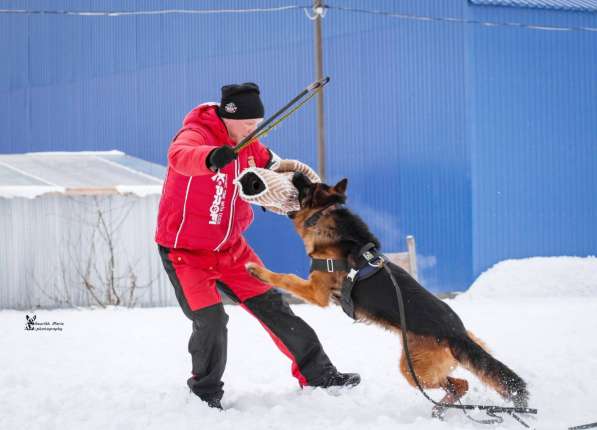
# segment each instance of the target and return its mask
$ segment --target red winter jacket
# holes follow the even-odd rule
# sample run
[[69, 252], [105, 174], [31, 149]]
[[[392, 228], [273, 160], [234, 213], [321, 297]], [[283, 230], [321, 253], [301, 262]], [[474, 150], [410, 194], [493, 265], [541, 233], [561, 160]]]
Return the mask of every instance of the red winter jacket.
[[263, 145], [257, 141], [244, 148], [235, 160], [216, 173], [207, 168], [206, 159], [210, 151], [220, 146], [236, 144], [229, 138], [225, 125], [216, 113], [216, 104], [203, 104], [191, 111], [185, 118], [181, 129], [173, 140], [168, 152], [168, 169], [159, 206], [157, 226], [155, 239], [158, 244], [170, 248], [198, 249], [219, 251], [226, 249], [238, 239], [253, 221], [253, 213], [250, 205], [238, 197], [238, 191], [233, 182], [243, 169], [249, 167], [249, 161], [257, 167], [265, 167], [270, 164], [273, 154]]

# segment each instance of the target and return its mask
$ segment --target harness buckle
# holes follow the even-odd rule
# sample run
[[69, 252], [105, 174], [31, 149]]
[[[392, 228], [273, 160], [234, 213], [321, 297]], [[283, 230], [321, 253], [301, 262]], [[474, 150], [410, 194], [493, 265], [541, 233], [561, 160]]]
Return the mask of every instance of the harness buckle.
[[326, 264], [327, 272], [334, 272], [334, 260], [330, 259], [326, 259]]
[[374, 254], [369, 251], [367, 251], [362, 254], [365, 259], [369, 262], [370, 261], [374, 258]]
[[374, 262], [368, 261], [368, 264], [372, 267], [373, 267], [377, 268], [382, 266], [385, 260], [384, 260], [383, 256], [380, 255], [378, 259], [376, 261], [378, 262]]
[[352, 267], [350, 271], [347, 275], [347, 278], [352, 282], [354, 282], [356, 275], [358, 274], [358, 270], [356, 270], [353, 268]]

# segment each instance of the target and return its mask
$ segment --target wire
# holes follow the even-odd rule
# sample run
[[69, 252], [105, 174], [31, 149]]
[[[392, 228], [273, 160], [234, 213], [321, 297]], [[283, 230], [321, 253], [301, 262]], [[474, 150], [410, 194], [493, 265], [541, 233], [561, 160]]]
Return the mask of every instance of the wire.
[[289, 5], [280, 7], [264, 8], [236, 9], [169, 9], [157, 10], [135, 11], [81, 11], [59, 10], [36, 10], [14, 9], [0, 9], [0, 14], [16, 14], [39, 15], [57, 15], [80, 16], [98, 16], [109, 17], [128, 16], [151, 15], [188, 14], [220, 14], [251, 13], [280, 12], [290, 10], [303, 9], [307, 6], [293, 5]]
[[326, 5], [325, 7], [332, 10], [336, 10], [340, 11], [384, 16], [394, 18], [417, 21], [450, 23], [474, 25], [478, 25], [486, 27], [504, 27], [523, 28], [532, 30], [549, 31], [566, 31], [589, 32], [597, 32], [597, 27], [586, 27], [582, 26], [570, 27], [563, 27], [552, 25], [536, 25], [517, 22], [497, 22], [451, 17], [445, 17], [425, 16], [369, 9], [350, 8], [350, 7]]
[[519, 28], [542, 31], [581, 32], [597, 33], [597, 27], [579, 26], [564, 27], [555, 25], [526, 24], [521, 22], [499, 22], [452, 17], [432, 16], [408, 14], [397, 12], [329, 5], [320, 6], [321, 10], [314, 10], [314, 15], [309, 15], [308, 10], [313, 10], [312, 6], [302, 5], [289, 5], [277, 7], [265, 8], [231, 9], [171, 9], [136, 11], [82, 11], [58, 10], [0, 9], [0, 14], [43, 15], [53, 15], [105, 17], [137, 16], [187, 14], [228, 14], [281, 12], [302, 9], [310, 20], [320, 17], [324, 18], [328, 9], [344, 12], [367, 14], [423, 22], [435, 22], [472, 25], [476, 25], [484, 27], [496, 27]]

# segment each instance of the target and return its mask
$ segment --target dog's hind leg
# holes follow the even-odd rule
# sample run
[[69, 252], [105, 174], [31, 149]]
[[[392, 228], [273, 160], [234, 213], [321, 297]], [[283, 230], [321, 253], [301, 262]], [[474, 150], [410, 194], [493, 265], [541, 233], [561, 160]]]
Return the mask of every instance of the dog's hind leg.
[[[467, 380], [455, 378], [447, 376], [445, 382], [442, 386], [446, 393], [439, 403], [451, 405], [455, 403], [467, 393], [469, 385]], [[447, 408], [436, 404], [432, 410], [432, 417], [443, 419]]]
[[[434, 338], [426, 336], [420, 336], [409, 333], [408, 340], [408, 345], [412, 363], [418, 380], [423, 389], [435, 389], [442, 388], [446, 393], [440, 403], [452, 404], [458, 401], [468, 390], [468, 384], [467, 380], [454, 378], [448, 376], [457, 365], [457, 363], [446, 344], [439, 342]], [[409, 369], [404, 350], [400, 362], [400, 371], [412, 387], [417, 387], [415, 382]], [[432, 417], [442, 418], [445, 412], [445, 408], [435, 405], [432, 411]]]
[[474, 374], [485, 384], [494, 389], [502, 396], [506, 399], [511, 400], [518, 407], [526, 408], [529, 395], [525, 381], [508, 367], [488, 353], [482, 344], [481, 345], [469, 332], [468, 335], [449, 339], [449, 344], [451, 352], [455, 359], [468, 370]]

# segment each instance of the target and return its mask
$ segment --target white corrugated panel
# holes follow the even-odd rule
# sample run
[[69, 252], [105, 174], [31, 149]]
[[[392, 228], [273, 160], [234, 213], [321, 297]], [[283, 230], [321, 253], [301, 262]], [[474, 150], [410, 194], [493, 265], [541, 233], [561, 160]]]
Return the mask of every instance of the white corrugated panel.
[[[94, 295], [103, 303], [108, 303], [107, 297], [118, 295], [123, 305], [158, 306], [177, 304], [172, 289], [163, 269], [154, 240], [154, 235], [159, 195], [140, 197], [133, 195], [75, 196], [48, 194], [34, 199], [20, 198], [0, 199], [0, 235], [2, 242], [0, 249], [0, 309], [29, 309], [39, 307], [56, 307], [97, 305]], [[85, 279], [95, 287], [91, 290], [85, 288]], [[107, 285], [115, 286], [109, 292]], [[114, 264], [109, 264], [113, 254]], [[113, 273], [114, 283], [109, 283]], [[131, 297], [132, 285], [136, 286]]]

